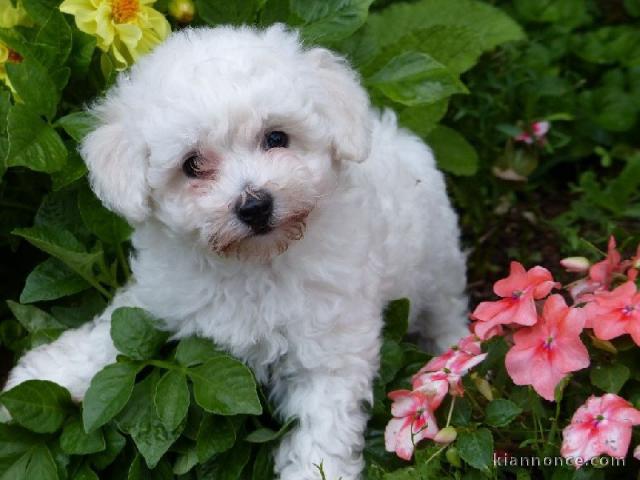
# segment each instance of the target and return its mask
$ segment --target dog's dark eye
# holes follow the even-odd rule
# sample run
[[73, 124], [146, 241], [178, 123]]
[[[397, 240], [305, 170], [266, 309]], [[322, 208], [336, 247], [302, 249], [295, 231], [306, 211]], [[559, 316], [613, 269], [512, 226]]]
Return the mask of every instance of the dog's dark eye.
[[185, 175], [190, 178], [198, 178], [202, 173], [201, 166], [202, 158], [197, 153], [193, 153], [185, 160], [182, 166], [182, 169]]
[[264, 140], [264, 148], [268, 150], [274, 148], [287, 148], [289, 141], [288, 135], [284, 132], [280, 131], [271, 131], [266, 134]]

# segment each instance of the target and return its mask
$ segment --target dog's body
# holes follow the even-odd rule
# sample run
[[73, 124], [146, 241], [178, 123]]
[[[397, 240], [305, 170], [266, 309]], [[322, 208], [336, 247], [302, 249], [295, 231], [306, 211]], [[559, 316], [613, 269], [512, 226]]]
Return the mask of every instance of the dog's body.
[[[103, 123], [85, 142], [83, 150], [97, 195], [134, 224], [132, 280], [99, 318], [25, 355], [11, 374], [7, 388], [31, 378], [50, 379], [68, 388], [77, 399], [82, 398], [93, 375], [117, 356], [109, 335], [110, 313], [118, 306], [141, 306], [163, 320], [177, 338], [195, 334], [209, 338], [253, 368], [259, 380], [266, 385], [283, 418], [298, 416], [299, 424], [283, 441], [276, 455], [276, 470], [283, 480], [319, 479], [314, 463], [323, 462], [328, 478], [359, 479], [366, 415], [362, 403], [371, 400], [372, 382], [377, 371], [383, 308], [388, 300], [407, 296], [412, 302], [412, 330], [432, 339], [435, 350], [448, 347], [465, 333], [465, 265], [459, 248], [457, 220], [447, 198], [444, 181], [427, 147], [415, 136], [397, 128], [394, 113], [370, 110], [365, 94], [346, 65], [324, 49], [302, 50], [295, 36], [277, 27], [261, 32], [245, 29], [202, 30], [179, 34], [141, 61], [97, 109]], [[223, 93], [201, 91], [197, 106], [188, 85], [172, 99], [168, 89], [180, 74], [203, 90], [200, 68], [214, 69], [219, 85], [243, 72], [256, 78]], [[268, 190], [274, 201], [268, 226], [248, 228], [236, 219], [248, 195]], [[285, 109], [274, 113], [277, 128], [290, 132], [290, 145], [244, 148], [272, 127], [264, 123], [277, 108]], [[287, 51], [281, 68], [252, 65], [256, 50], [271, 54], [276, 47]], [[283, 84], [292, 91], [267, 106], [253, 95], [268, 85]], [[195, 175], [181, 163], [190, 148], [197, 148], [201, 164]], [[309, 73], [326, 80], [330, 83], [303, 84]], [[120, 138], [135, 129], [141, 138]], [[211, 133], [223, 123], [226, 130], [221, 135]], [[179, 48], [194, 47], [181, 57]], [[175, 116], [161, 109], [174, 108]], [[166, 79], [156, 79], [165, 70]], [[282, 141], [277, 135], [267, 141]]]

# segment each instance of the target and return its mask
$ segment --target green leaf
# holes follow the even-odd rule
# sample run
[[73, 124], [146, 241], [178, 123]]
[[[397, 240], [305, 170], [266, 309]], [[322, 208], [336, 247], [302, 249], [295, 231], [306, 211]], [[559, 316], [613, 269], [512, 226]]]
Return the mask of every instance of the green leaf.
[[616, 63], [618, 62], [630, 66], [634, 66], [640, 64], [640, 32], [634, 27], [630, 25], [624, 25], [620, 26], [613, 26], [603, 27], [596, 30], [592, 30], [580, 35], [576, 35], [572, 37], [572, 49], [575, 53], [586, 61], [598, 64]]
[[54, 258], [49, 258], [34, 268], [34, 270], [28, 275], [20, 297], [20, 303], [30, 303], [48, 300], [52, 300], [75, 294], [90, 287], [90, 285], [60, 261]]
[[217, 349], [214, 343], [210, 340], [198, 337], [187, 337], [189, 338], [181, 339], [177, 347], [175, 358], [181, 364], [188, 367], [204, 363], [208, 360], [225, 354]]
[[125, 220], [105, 208], [88, 187], [80, 190], [78, 197], [78, 205], [81, 216], [87, 228], [104, 242], [114, 245], [117, 245], [126, 240], [130, 236], [132, 229]]
[[56, 464], [50, 451], [45, 445], [38, 445], [31, 452], [27, 468], [25, 474], [25, 479], [52, 480], [58, 480], [59, 478]]
[[630, 377], [630, 369], [620, 363], [607, 366], [601, 366], [599, 365], [591, 368], [590, 373], [590, 380], [593, 385], [609, 393], [618, 393]]
[[465, 27], [475, 35], [477, 44], [473, 49], [479, 49], [484, 52], [490, 50], [503, 43], [523, 39], [524, 34], [520, 26], [503, 11], [484, 2], [473, 0], [422, 0], [415, 2], [399, 2], [370, 15], [364, 28], [357, 41], [357, 46], [351, 55], [359, 63], [365, 63], [376, 55], [383, 48], [393, 44], [410, 32], [435, 26], [446, 26]]
[[607, 87], [603, 87], [594, 90], [582, 91], [577, 98], [581, 109], [586, 117], [600, 127], [611, 132], [624, 132], [629, 130], [634, 126], [636, 121], [637, 111], [631, 96], [624, 91], [617, 88]]
[[95, 472], [91, 468], [87, 463], [82, 463], [78, 469], [74, 473], [72, 477], [71, 475], [71, 480], [99, 480], [99, 478]]
[[19, 63], [6, 63], [6, 71], [10, 81], [29, 111], [38, 115], [45, 115], [49, 120], [53, 118], [56, 112], [60, 97], [59, 92], [54, 82], [49, 75], [47, 69], [38, 62], [31, 59], [26, 59]]
[[254, 23], [258, 8], [258, 2], [255, 0], [238, 0], [231, 2], [217, 2], [206, 0], [195, 0], [197, 12], [202, 19], [210, 25], [226, 24], [239, 25], [247, 23], [250, 24]]
[[197, 443], [197, 454], [199, 462], [203, 463], [210, 459], [213, 455], [221, 453], [231, 448], [234, 444], [236, 440], [236, 435], [234, 427], [232, 423], [227, 417], [207, 414], [203, 419], [198, 430]]
[[252, 471], [251, 480], [272, 480], [274, 477], [274, 467], [272, 447], [273, 446], [266, 444], [260, 446], [256, 454]]
[[495, 427], [502, 427], [507, 425], [517, 417], [523, 411], [520, 407], [511, 401], [506, 399], [496, 399], [489, 403], [486, 408], [485, 419], [486, 423]]
[[84, 398], [82, 415], [85, 432], [92, 432], [109, 421], [123, 409], [130, 397], [134, 388], [135, 378], [141, 366], [137, 364], [127, 362], [108, 365], [94, 376]]
[[190, 402], [190, 393], [187, 382], [187, 378], [182, 372], [175, 370], [168, 370], [157, 384], [156, 391], [154, 397], [154, 403], [158, 416], [167, 429], [172, 430], [176, 429], [185, 418], [187, 414]]
[[71, 397], [67, 390], [53, 382], [40, 380], [28, 380], [3, 393], [0, 397], [0, 401], [7, 409], [15, 421], [26, 428], [39, 433], [48, 433], [55, 432], [62, 424], [69, 412], [71, 405]]
[[240, 441], [233, 449], [226, 452], [215, 457], [211, 460], [198, 468], [198, 480], [240, 480], [244, 467], [248, 464], [251, 452], [249, 444]]
[[438, 124], [430, 133], [427, 137], [427, 142], [434, 152], [438, 166], [443, 170], [461, 176], [469, 176], [473, 175], [477, 172], [479, 160], [477, 152], [465, 139], [461, 134], [450, 128]]
[[0, 423], [0, 459], [20, 455], [30, 450], [35, 445], [41, 441], [41, 437], [33, 433], [15, 425], [8, 425]]
[[419, 105], [411, 107], [407, 107], [401, 110], [398, 115], [398, 120], [400, 125], [411, 130], [424, 139], [433, 129], [444, 116], [447, 112], [449, 103], [446, 99], [427, 105]]
[[533, 22], [541, 22], [559, 24], [563, 24], [571, 27], [575, 27], [589, 22], [591, 18], [588, 12], [589, 8], [585, 0], [514, 0], [514, 6], [519, 16], [525, 20]]
[[102, 429], [106, 446], [104, 451], [90, 455], [91, 462], [98, 470], [102, 470], [114, 462], [114, 461], [126, 444], [126, 438], [118, 432], [116, 428], [110, 425], [107, 425]]
[[12, 233], [25, 239], [38, 248], [59, 259], [86, 280], [93, 278], [93, 266], [102, 256], [102, 251], [97, 251], [88, 253], [83, 246], [72, 233], [64, 229], [42, 225], [37, 227], [15, 229]]
[[131, 399], [116, 421], [120, 429], [131, 435], [136, 446], [149, 468], [154, 468], [173, 443], [180, 435], [184, 426], [184, 423], [174, 430], [167, 429], [158, 416], [153, 403], [153, 399], [159, 377], [158, 372], [154, 372], [135, 386]]
[[74, 418], [66, 424], [60, 437], [60, 444], [62, 451], [70, 455], [85, 455], [99, 452], [105, 450], [106, 446], [105, 440], [102, 431], [98, 429], [88, 434], [84, 432], [81, 419], [79, 418]]
[[161, 331], [156, 328], [158, 321], [149, 313], [143, 309], [139, 308], [125, 307], [120, 307], [113, 312], [111, 318], [111, 337], [115, 346], [119, 351], [133, 359], [140, 360], [148, 359], [156, 355], [169, 338], [169, 333]]
[[482, 428], [475, 431], [464, 431], [460, 432], [457, 438], [456, 445], [459, 451], [460, 457], [471, 466], [478, 469], [487, 471], [492, 462], [493, 446], [493, 438], [491, 432], [486, 429]]
[[52, 8], [47, 19], [38, 32], [33, 43], [33, 47], [39, 51], [38, 59], [39, 57], [46, 68], [56, 68], [64, 64], [67, 60], [71, 51], [72, 45], [72, 31], [61, 12], [55, 8]]
[[391, 100], [409, 106], [433, 103], [444, 99], [456, 93], [467, 93], [466, 89], [456, 76], [443, 65], [427, 54], [416, 52], [405, 52], [393, 58], [379, 70], [367, 79], [367, 83], [380, 91]]
[[57, 329], [62, 330], [66, 329], [65, 325], [60, 323], [52, 316], [46, 312], [33, 306], [24, 305], [8, 300], [7, 305], [16, 318], [25, 329], [31, 333], [34, 333], [43, 330], [53, 330]]
[[396, 341], [400, 342], [407, 333], [410, 308], [410, 303], [408, 299], [403, 298], [389, 302], [386, 307], [383, 314], [385, 325], [383, 333], [385, 337], [389, 338]]
[[127, 477], [127, 480], [173, 480], [176, 478], [173, 474], [171, 467], [168, 461], [164, 458], [160, 460], [155, 468], [151, 469], [145, 465], [144, 457], [137, 453], [133, 461], [130, 466]]
[[73, 150], [68, 152], [68, 156], [67, 161], [63, 168], [51, 174], [52, 186], [53, 192], [58, 191], [82, 177], [88, 172], [85, 164], [77, 151]]
[[291, 11], [304, 22], [300, 30], [303, 37], [307, 41], [316, 43], [320, 42], [329, 43], [343, 39], [351, 35], [364, 24], [367, 18], [369, 8], [373, 0], [291, 0], [290, 5]]
[[198, 463], [198, 457], [196, 451], [195, 445], [191, 445], [186, 451], [180, 452], [176, 459], [174, 463], [173, 470], [174, 475], [182, 475], [186, 474], [194, 468]]
[[84, 139], [84, 137], [94, 129], [96, 125], [96, 120], [94, 116], [87, 112], [83, 111], [76, 111], [60, 118], [55, 122], [54, 126], [63, 128], [66, 133], [79, 143]]
[[273, 430], [268, 428], [261, 428], [254, 431], [250, 433], [245, 437], [245, 441], [252, 443], [265, 443], [274, 441], [279, 439], [287, 433], [293, 426], [296, 421], [295, 417], [290, 419], [286, 421], [278, 431]]
[[396, 375], [403, 365], [403, 352], [402, 348], [397, 341], [388, 338], [384, 338], [382, 344], [380, 354], [380, 368], [379, 372], [380, 380], [383, 384], [390, 382]]
[[62, 169], [66, 162], [67, 151], [65, 146], [55, 130], [44, 122], [38, 115], [31, 112], [26, 106], [18, 104], [11, 108], [8, 115], [8, 133], [9, 143], [7, 157], [7, 166], [23, 166], [32, 170], [50, 173]]
[[233, 415], [245, 413], [258, 415], [262, 413], [262, 408], [257, 393], [257, 388], [251, 371], [239, 361], [227, 356], [221, 356], [212, 359], [200, 366], [188, 368], [188, 373], [193, 383], [194, 396], [197, 403], [207, 411], [223, 415]]

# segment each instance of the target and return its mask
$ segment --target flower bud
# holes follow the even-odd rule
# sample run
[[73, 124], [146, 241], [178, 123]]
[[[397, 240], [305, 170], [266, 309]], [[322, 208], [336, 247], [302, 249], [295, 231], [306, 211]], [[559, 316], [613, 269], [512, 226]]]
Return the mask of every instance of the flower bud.
[[178, 23], [185, 24], [190, 22], [193, 20], [195, 13], [195, 6], [192, 0], [170, 0], [168, 7], [168, 11], [170, 16], [174, 18]]
[[561, 266], [565, 268], [569, 272], [574, 272], [583, 273], [589, 271], [590, 263], [588, 259], [584, 257], [568, 257], [560, 261]]
[[452, 446], [447, 449], [445, 456], [448, 462], [452, 465], [459, 468], [462, 466], [458, 450], [456, 447]]
[[449, 426], [440, 430], [435, 436], [434, 441], [438, 443], [447, 444], [452, 443], [457, 437], [457, 432], [455, 428], [451, 426]]
[[494, 399], [490, 384], [486, 379], [481, 377], [475, 372], [471, 376], [472, 381], [477, 389], [488, 401], [492, 401]]

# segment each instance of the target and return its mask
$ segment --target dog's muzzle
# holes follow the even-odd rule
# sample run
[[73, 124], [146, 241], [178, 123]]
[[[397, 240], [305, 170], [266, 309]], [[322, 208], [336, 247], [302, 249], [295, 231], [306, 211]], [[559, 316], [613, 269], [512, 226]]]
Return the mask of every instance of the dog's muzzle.
[[263, 189], [254, 190], [248, 186], [242, 193], [235, 204], [234, 210], [238, 219], [251, 228], [254, 233], [258, 235], [265, 234], [272, 230], [271, 222], [273, 213], [273, 197], [269, 192]]

